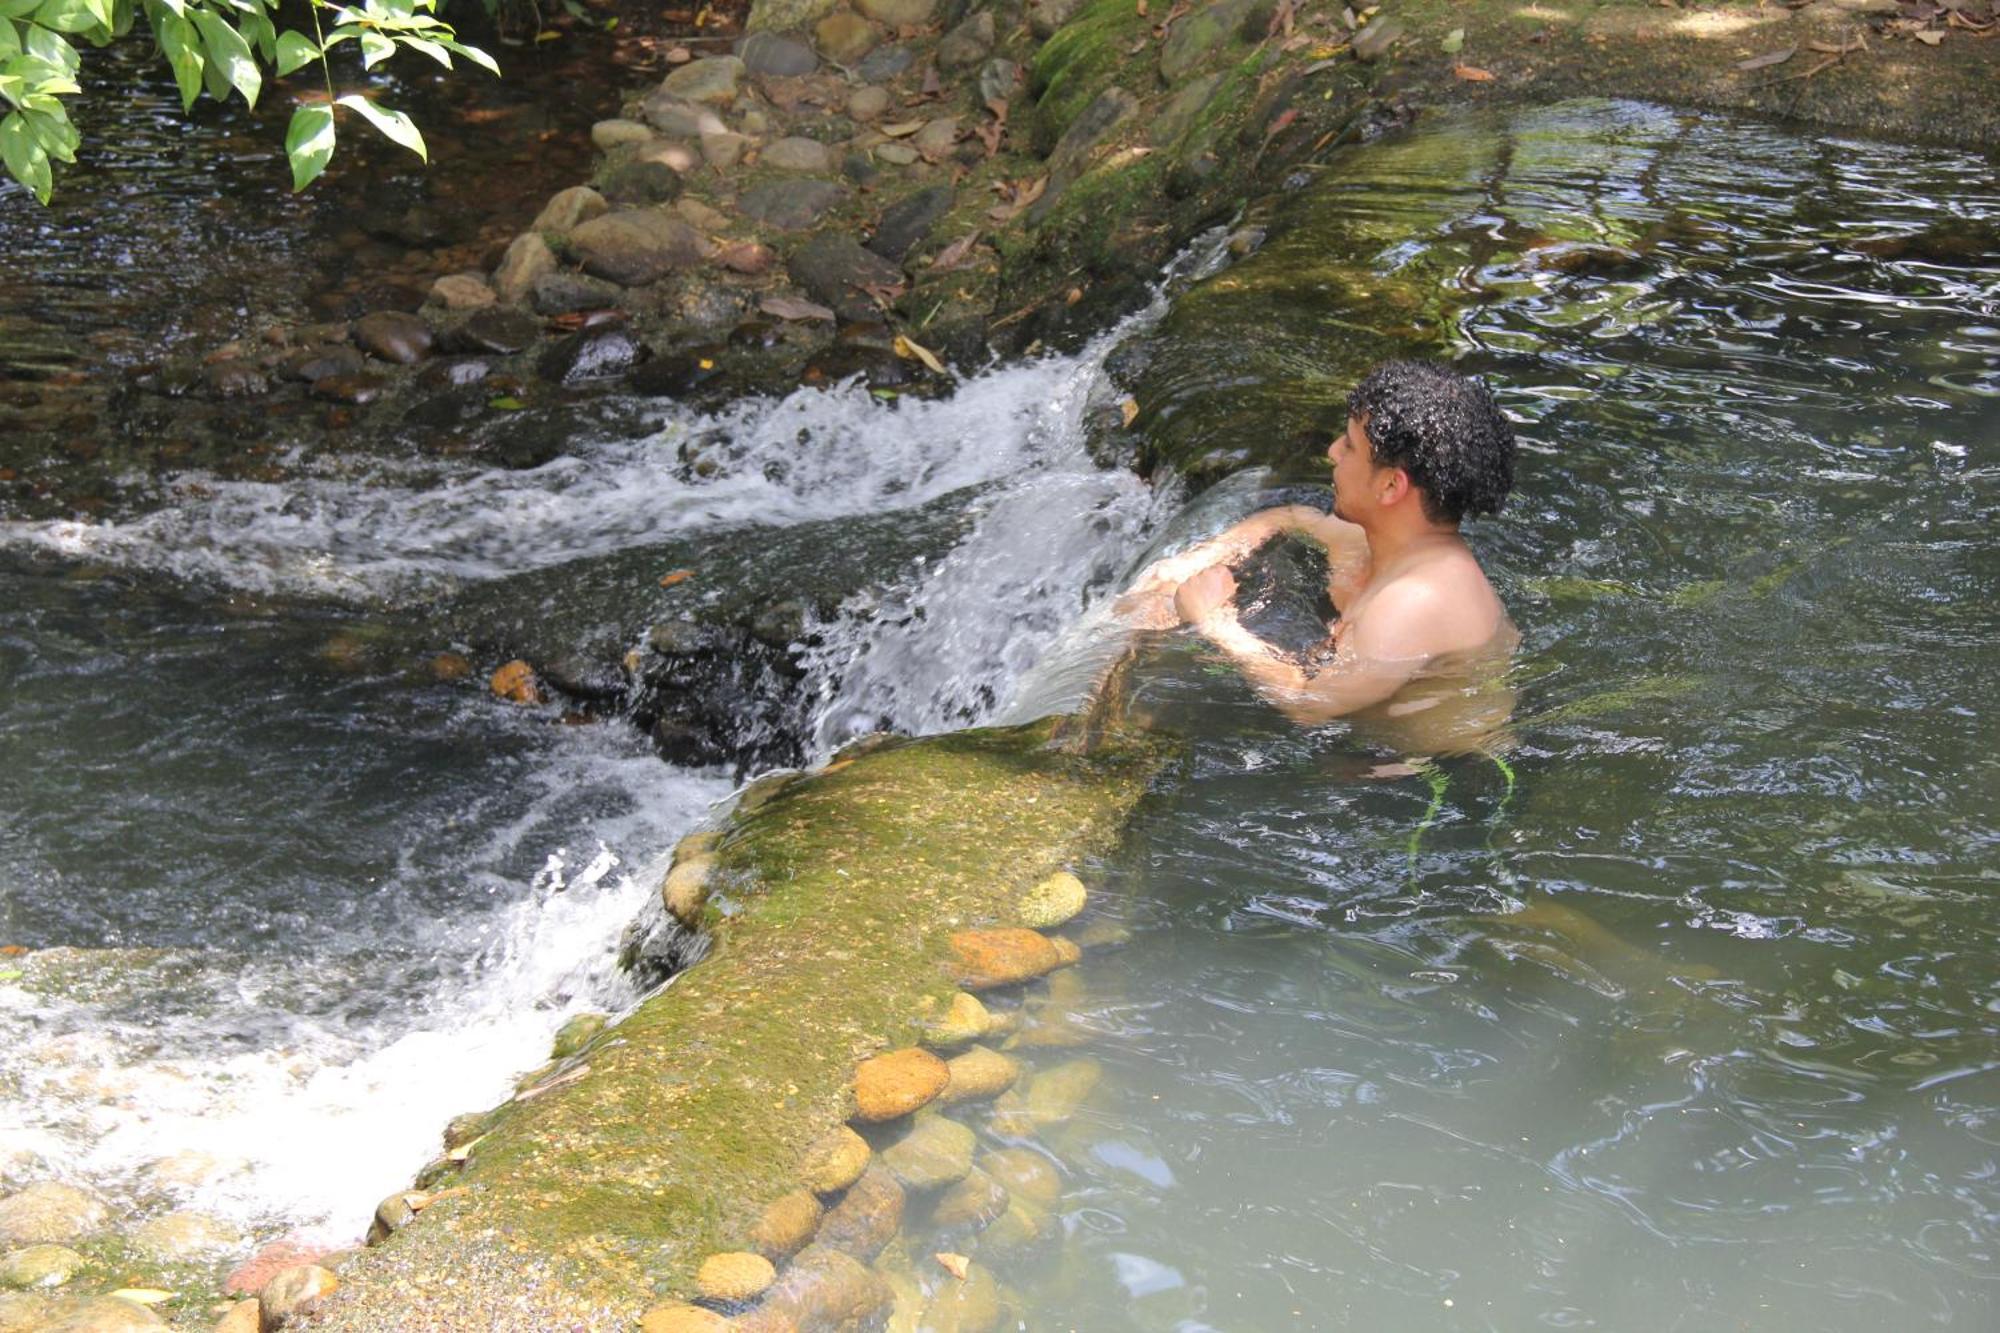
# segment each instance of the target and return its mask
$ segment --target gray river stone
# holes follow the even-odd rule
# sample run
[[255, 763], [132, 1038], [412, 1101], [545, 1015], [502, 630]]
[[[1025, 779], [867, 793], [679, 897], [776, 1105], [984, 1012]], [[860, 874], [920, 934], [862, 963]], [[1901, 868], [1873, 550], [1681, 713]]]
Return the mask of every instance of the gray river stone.
[[674, 271], [695, 267], [702, 262], [700, 239], [693, 229], [679, 218], [655, 209], [633, 209], [614, 212], [579, 226], [570, 236], [570, 245], [587, 273], [629, 287], [650, 283]]
[[645, 143], [653, 137], [651, 128], [641, 122], [620, 118], [612, 118], [593, 124], [591, 131], [592, 144], [601, 151], [607, 152], [623, 145]]
[[862, 246], [851, 237], [838, 234], [820, 234], [796, 251], [788, 262], [788, 274], [818, 302], [834, 310], [839, 318], [850, 321], [868, 320], [875, 316], [875, 304], [863, 286], [891, 286], [905, 281], [899, 265]]
[[1028, 18], [1031, 31], [1035, 37], [1045, 40], [1070, 21], [1083, 6], [1086, 0], [1028, 0]]
[[607, 201], [599, 192], [587, 186], [573, 186], [560, 191], [551, 197], [530, 225], [530, 231], [566, 233], [575, 227], [609, 211]]
[[615, 306], [622, 292], [616, 284], [584, 274], [559, 270], [543, 276], [535, 283], [531, 298], [532, 307], [541, 315], [551, 316]]
[[604, 179], [604, 193], [611, 201], [621, 204], [653, 204], [671, 202], [679, 197], [684, 185], [680, 172], [663, 161], [649, 159], [627, 163], [612, 169]]
[[426, 359], [432, 353], [435, 336], [429, 325], [419, 317], [401, 312], [374, 312], [354, 321], [352, 336], [356, 344], [369, 355], [398, 364], [411, 365]]
[[493, 285], [500, 299], [510, 304], [517, 304], [526, 299], [536, 279], [556, 268], [555, 257], [542, 237], [534, 232], [524, 232], [511, 242], [493, 276]]
[[362, 406], [377, 400], [389, 387], [388, 378], [368, 371], [348, 374], [335, 374], [313, 381], [309, 389], [311, 396], [324, 401], [353, 406]]
[[826, 145], [809, 138], [793, 136], [779, 139], [764, 148], [759, 159], [764, 166], [784, 170], [812, 173], [825, 173], [833, 167], [832, 155]]
[[1406, 27], [1399, 19], [1384, 15], [1371, 21], [1356, 34], [1352, 42], [1353, 52], [1357, 59], [1366, 62], [1372, 62], [1382, 57], [1405, 35]]
[[994, 58], [983, 64], [978, 77], [978, 90], [982, 103], [998, 100], [1011, 100], [1015, 95], [1022, 80], [1022, 69], [1015, 61], [1003, 58]]
[[685, 139], [696, 139], [706, 133], [721, 132], [727, 127], [713, 110], [661, 88], [648, 95], [641, 103], [641, 114], [645, 121], [667, 135]]
[[541, 327], [539, 322], [522, 311], [496, 308], [477, 312], [466, 320], [453, 335], [453, 341], [458, 350], [499, 355], [511, 355], [531, 345], [539, 338]]
[[936, 8], [935, 0], [855, 0], [855, 8], [865, 16], [892, 29], [902, 26], [922, 26], [932, 21]]
[[938, 220], [949, 212], [956, 199], [951, 187], [940, 185], [920, 190], [893, 204], [883, 212], [874, 234], [867, 243], [867, 249], [894, 263], [900, 264], [914, 246], [928, 235]]
[[561, 339], [546, 350], [538, 360], [537, 372], [542, 378], [564, 384], [576, 384], [620, 375], [644, 359], [644, 347], [624, 327], [612, 326], [584, 330]]
[[739, 211], [754, 220], [785, 230], [805, 230], [815, 225], [832, 209], [847, 197], [847, 189], [832, 180], [808, 179], [767, 182], [747, 189], [738, 200]]
[[941, 39], [936, 49], [936, 59], [940, 70], [955, 70], [969, 67], [985, 59], [992, 51], [996, 38], [995, 22], [991, 11], [983, 10], [966, 18]]
[[828, 60], [838, 65], [849, 66], [865, 57], [880, 44], [881, 36], [877, 29], [860, 16], [846, 11], [840, 11], [822, 18], [814, 29], [814, 40], [820, 52]]
[[667, 75], [660, 85], [660, 92], [696, 103], [730, 105], [736, 100], [745, 71], [745, 62], [736, 56], [719, 56], [697, 60]]
[[892, 45], [875, 50], [862, 61], [857, 71], [865, 81], [876, 84], [889, 82], [909, 70], [915, 59], [915, 53], [906, 45]]
[[752, 74], [781, 77], [801, 76], [812, 73], [818, 67], [818, 59], [809, 44], [792, 34], [767, 31], [750, 34], [743, 43], [739, 53], [747, 70]]
[[262, 368], [252, 361], [231, 359], [214, 363], [204, 367], [203, 376], [212, 395], [224, 399], [258, 396], [268, 393], [271, 388], [270, 380]]

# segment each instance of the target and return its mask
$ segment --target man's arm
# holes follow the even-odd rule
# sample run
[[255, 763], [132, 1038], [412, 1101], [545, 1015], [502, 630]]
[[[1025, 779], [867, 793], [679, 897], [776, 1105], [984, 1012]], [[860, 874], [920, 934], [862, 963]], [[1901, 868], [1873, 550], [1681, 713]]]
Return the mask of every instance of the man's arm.
[[1303, 533], [1327, 547], [1330, 563], [1355, 549], [1365, 553], [1365, 541], [1359, 529], [1309, 506], [1291, 505], [1271, 508], [1245, 518], [1220, 533], [1180, 553], [1154, 562], [1138, 575], [1113, 609], [1146, 628], [1165, 628], [1175, 623], [1171, 605], [1176, 587], [1211, 566], [1236, 564], [1281, 533]]
[[1389, 699], [1434, 656], [1425, 643], [1423, 591], [1379, 597], [1366, 618], [1340, 637], [1331, 662], [1311, 674], [1240, 624], [1233, 602], [1236, 583], [1226, 568], [1214, 567], [1185, 582], [1176, 594], [1175, 605], [1183, 620], [1228, 654], [1259, 694], [1296, 723], [1314, 725], [1368, 708]]

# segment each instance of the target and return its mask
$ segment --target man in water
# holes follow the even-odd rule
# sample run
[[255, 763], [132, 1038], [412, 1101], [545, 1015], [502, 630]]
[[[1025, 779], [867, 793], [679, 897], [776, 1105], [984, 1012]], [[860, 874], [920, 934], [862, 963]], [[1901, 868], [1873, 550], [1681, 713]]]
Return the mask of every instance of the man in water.
[[[1405, 688], [1419, 680], [1464, 682], [1481, 665], [1506, 660], [1518, 637], [1497, 595], [1458, 531], [1463, 518], [1497, 511], [1513, 485], [1514, 433], [1483, 386], [1434, 362], [1391, 361], [1373, 368], [1349, 396], [1346, 426], [1327, 451], [1333, 470], [1333, 514], [1293, 505], [1252, 515], [1208, 542], [1153, 566], [1134, 589], [1129, 606], [1157, 625], [1177, 616], [1229, 655], [1260, 694], [1294, 720], [1307, 725], [1366, 711], [1389, 716], [1429, 709], [1443, 700], [1437, 692]], [[1339, 617], [1326, 644], [1301, 658], [1284, 654], [1240, 624], [1234, 602], [1236, 582], [1228, 567], [1280, 533], [1301, 532], [1326, 548], [1329, 571], [1328, 590]]]

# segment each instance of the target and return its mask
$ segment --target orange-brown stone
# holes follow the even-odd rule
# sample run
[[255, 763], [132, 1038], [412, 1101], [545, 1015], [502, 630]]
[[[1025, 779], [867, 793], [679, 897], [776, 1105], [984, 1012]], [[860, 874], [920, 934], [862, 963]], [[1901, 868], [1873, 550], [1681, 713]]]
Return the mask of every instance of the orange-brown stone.
[[909, 1047], [863, 1061], [857, 1069], [854, 1084], [857, 1109], [855, 1118], [862, 1123], [881, 1123], [909, 1114], [936, 1098], [949, 1082], [949, 1070], [945, 1061], [925, 1049]]
[[1032, 980], [1070, 961], [1054, 942], [1036, 931], [1024, 928], [955, 931], [949, 940], [956, 981], [970, 990], [982, 990]]
[[516, 659], [503, 665], [494, 672], [489, 682], [492, 693], [498, 697], [515, 703], [533, 705], [543, 701], [533, 668], [524, 660]]

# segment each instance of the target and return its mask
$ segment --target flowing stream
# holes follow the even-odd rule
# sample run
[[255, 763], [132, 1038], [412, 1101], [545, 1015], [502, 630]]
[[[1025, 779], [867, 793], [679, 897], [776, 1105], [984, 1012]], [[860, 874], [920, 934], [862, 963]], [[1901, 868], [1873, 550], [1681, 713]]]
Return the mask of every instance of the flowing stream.
[[[1080, 354], [989, 370], [937, 404], [814, 391], [704, 416], [667, 411], [641, 439], [594, 439], [527, 473], [459, 465], [281, 486], [221, 478], [164, 506], [101, 523], [23, 516], [0, 527], [0, 944], [80, 948], [58, 994], [0, 986], [0, 1177], [84, 1179], [148, 1211], [187, 1201], [263, 1234], [294, 1227], [344, 1242], [431, 1151], [444, 1118], [498, 1100], [569, 1013], [630, 1002], [611, 960], [671, 846], [732, 784], [662, 765], [631, 729], [511, 707], [412, 665], [461, 644], [484, 589], [541, 588], [588, 635], [636, 641], [631, 589], [703, 549], [702, 596], [796, 540], [863, 557], [811, 653], [815, 753], [880, 724], [921, 732], [1036, 712], [1074, 698], [1108, 592], [1170, 525], [1177, 498], [1090, 462], [1085, 423], [1119, 395], [1102, 363], [1121, 340], [1271, 391], [1229, 399], [1217, 430], [1260, 430], [1273, 401], [1313, 383], [1317, 350], [1425, 317], [1495, 389], [1524, 443], [1515, 501], [1471, 532], [1523, 631], [1514, 723], [1493, 752], [1411, 768], [1394, 732], [1290, 727], [1201, 646], [1171, 633], [1146, 642], [1126, 691], [1131, 717], [1192, 741], [1119, 852], [1091, 868], [1093, 926], [1127, 936], [1027, 999], [1035, 1034], [1019, 1053], [1052, 1092], [1033, 1116], [974, 1114], [988, 1149], [1032, 1152], [1060, 1183], [1046, 1243], [1003, 1254], [912, 1209], [908, 1253], [965, 1247], [999, 1276], [1013, 1320], [1036, 1329], [1991, 1327], [2000, 1299], [2000, 941], [1995, 932], [2000, 565], [1991, 536], [2000, 466], [2000, 201], [1989, 162], [1614, 103], [1439, 125], [1348, 154], [1273, 207], [1267, 247], [1222, 276], [1298, 272], [1254, 328], [1143, 315]], [[1366, 275], [1378, 298], [1328, 320], [1326, 274]], [[705, 440], [719, 468], [697, 483], [675, 469], [686, 442]]]

